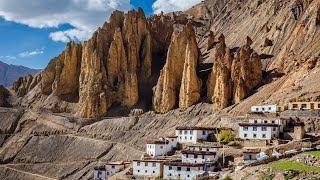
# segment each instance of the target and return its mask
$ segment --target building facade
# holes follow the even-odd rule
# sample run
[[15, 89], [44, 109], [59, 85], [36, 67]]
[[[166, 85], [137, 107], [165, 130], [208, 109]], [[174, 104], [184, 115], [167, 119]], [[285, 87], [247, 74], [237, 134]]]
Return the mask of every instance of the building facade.
[[218, 160], [219, 157], [221, 157], [222, 151], [222, 146], [220, 145], [191, 145], [186, 148], [190, 151], [201, 151], [214, 152], [216, 153], [215, 158], [215, 160]]
[[197, 174], [198, 175], [202, 175], [204, 172], [204, 163], [187, 163], [177, 162], [171, 163], [173, 162], [168, 162], [164, 164], [164, 171], [163, 178], [166, 179], [174, 179], [189, 180], [196, 179]]
[[251, 118], [248, 123], [239, 123], [239, 138], [241, 139], [262, 140], [269, 140], [279, 138], [281, 132], [282, 134], [283, 132], [283, 128], [287, 125], [289, 121], [287, 119], [275, 118], [267, 119], [255, 118]]
[[170, 137], [166, 137], [165, 139], [161, 139], [156, 141], [147, 141], [146, 146], [146, 152], [149, 156], [154, 158], [154, 157], [158, 156], [165, 155], [169, 152], [173, 150], [176, 146], [177, 148], [177, 136], [174, 136]]
[[278, 110], [277, 105], [263, 105], [259, 106], [252, 106], [251, 108], [251, 112], [254, 113], [276, 113]]
[[292, 110], [319, 110], [320, 108], [320, 102], [290, 102], [289, 105], [289, 109]]
[[181, 153], [182, 154], [181, 157], [182, 162], [191, 163], [205, 163], [207, 161], [217, 161], [218, 159], [218, 155], [217, 157], [216, 152], [204, 151], [198, 151], [182, 150]]
[[190, 143], [194, 144], [198, 142], [199, 140], [203, 140], [206, 141], [211, 139], [209, 138], [212, 138], [216, 131], [216, 128], [198, 127], [177, 127], [176, 130], [176, 136], [178, 137], [177, 141], [180, 143]]
[[257, 156], [261, 151], [261, 149], [245, 149], [243, 152], [243, 160], [246, 161], [250, 161], [257, 160]]
[[97, 167], [94, 168], [94, 173], [93, 177], [94, 175], [93, 179], [96, 180], [105, 180], [107, 179], [106, 170], [105, 166], [99, 166]]
[[121, 171], [125, 169], [125, 164], [122, 162], [113, 162], [106, 164], [105, 168], [106, 170], [106, 177], [108, 178]]
[[161, 160], [134, 160], [133, 163], [133, 176], [135, 176], [137, 178], [152, 178], [163, 177], [163, 165], [165, 161]]

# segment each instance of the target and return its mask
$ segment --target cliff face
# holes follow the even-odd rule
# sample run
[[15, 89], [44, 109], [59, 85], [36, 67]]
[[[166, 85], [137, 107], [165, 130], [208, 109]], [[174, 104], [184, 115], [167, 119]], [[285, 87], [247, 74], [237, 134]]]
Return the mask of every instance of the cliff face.
[[172, 36], [171, 43], [168, 50], [167, 56], [166, 63], [163, 69], [161, 70], [159, 79], [157, 84], [154, 89], [153, 103], [153, 107], [156, 112], [165, 113], [175, 108], [179, 104], [179, 108], [185, 108], [191, 105], [197, 101], [200, 97], [201, 82], [198, 78], [196, 73], [199, 56], [199, 52], [196, 40], [195, 33], [190, 23], [180, 32], [175, 31]]
[[4, 86], [0, 85], [0, 107], [9, 107], [10, 105], [7, 100], [7, 97], [8, 99], [10, 93], [9, 92]]
[[256, 87], [261, 82], [262, 78], [262, 69], [261, 60], [257, 54], [251, 48], [252, 40], [247, 36], [247, 42], [245, 46], [239, 48], [236, 53], [235, 58], [230, 49], [226, 47], [224, 35], [221, 35], [217, 44], [215, 48], [215, 53], [213, 58], [214, 65], [211, 74], [208, 79], [207, 84], [208, 91], [207, 96], [212, 100], [214, 109], [223, 109], [235, 103], [238, 103], [246, 97], [250, 91]]

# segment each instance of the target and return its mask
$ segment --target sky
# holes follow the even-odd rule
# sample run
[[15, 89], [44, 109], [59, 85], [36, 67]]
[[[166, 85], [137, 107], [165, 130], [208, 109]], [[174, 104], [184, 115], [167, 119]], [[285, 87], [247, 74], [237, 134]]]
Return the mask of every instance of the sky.
[[72, 40], [78, 42], [82, 42], [90, 38], [93, 32], [107, 21], [111, 13], [115, 10], [127, 11], [132, 9], [143, 8], [147, 16], [162, 12], [183, 11], [201, 2], [201, 0], [0, 0], [0, 60], [8, 64], [19, 65], [37, 69], [44, 69], [50, 60], [58, 55], [64, 50], [66, 43]]

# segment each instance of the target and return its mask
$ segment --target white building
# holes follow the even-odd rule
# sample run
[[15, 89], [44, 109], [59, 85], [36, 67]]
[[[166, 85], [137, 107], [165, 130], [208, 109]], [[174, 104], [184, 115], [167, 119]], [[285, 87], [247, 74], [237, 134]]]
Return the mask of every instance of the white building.
[[210, 139], [210, 136], [214, 137], [213, 136], [216, 132], [219, 129], [214, 128], [202, 127], [177, 127], [176, 130], [176, 136], [178, 136], [178, 140], [176, 140], [180, 143], [191, 143], [195, 144], [196, 143], [200, 140], [202, 140], [206, 141]]
[[241, 139], [262, 140], [269, 140], [277, 138], [279, 138], [279, 134], [283, 132], [283, 128], [288, 124], [288, 120], [287, 119], [277, 118], [272, 118], [268, 119], [264, 118], [251, 118], [248, 123], [239, 123], [239, 138]]
[[162, 139], [155, 141], [147, 141], [146, 147], [146, 151], [149, 156], [154, 157], [161, 155], [165, 155], [169, 152], [172, 151], [176, 146], [177, 148], [177, 136], [171, 136], [169, 137], [164, 138], [166, 139]]
[[261, 149], [245, 149], [243, 152], [243, 161], [250, 161], [257, 160], [257, 156], [261, 151]]
[[108, 178], [121, 171], [125, 169], [125, 164], [122, 162], [113, 162], [106, 164], [105, 168], [106, 170], [106, 177]]
[[182, 150], [181, 153], [182, 154], [181, 157], [182, 162], [191, 163], [203, 163], [207, 161], [217, 161], [218, 159], [218, 155], [217, 157], [216, 152], [204, 151], [198, 151]]
[[163, 160], [134, 160], [133, 163], [133, 175], [137, 178], [150, 178], [163, 177], [163, 165], [165, 161]]
[[106, 173], [106, 169], [105, 166], [97, 166], [99, 167], [95, 167], [94, 170], [94, 178], [92, 179], [97, 180], [103, 180], [107, 179]]
[[252, 106], [251, 108], [251, 112], [254, 113], [273, 113], [280, 112], [284, 111], [288, 109], [288, 106], [287, 105], [283, 106], [275, 105], [260, 105], [258, 106]]
[[222, 150], [222, 146], [220, 145], [190, 145], [189, 147], [188, 145], [188, 150], [193, 151], [201, 151], [214, 152], [216, 153], [215, 160], [216, 160], [220, 157], [221, 157]]
[[[175, 162], [168, 162], [164, 163], [164, 171], [163, 178], [166, 179], [176, 179], [187, 180], [196, 179], [196, 176], [199, 175], [203, 175], [204, 171], [205, 164], [203, 163], [193, 163]], [[208, 171], [213, 171], [215, 166], [208, 163]]]

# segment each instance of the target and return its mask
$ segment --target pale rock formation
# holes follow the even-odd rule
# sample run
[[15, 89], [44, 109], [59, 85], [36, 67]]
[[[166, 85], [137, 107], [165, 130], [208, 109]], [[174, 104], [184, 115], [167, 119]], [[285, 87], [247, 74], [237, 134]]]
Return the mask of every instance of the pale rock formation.
[[190, 23], [188, 23], [181, 32], [176, 31], [173, 33], [171, 43], [168, 50], [166, 63], [163, 69], [161, 70], [159, 79], [157, 84], [154, 88], [153, 105], [154, 111], [161, 113], [165, 113], [175, 108], [179, 103], [179, 107], [184, 108], [188, 107], [194, 103], [199, 100], [200, 96], [201, 82], [198, 78], [196, 72], [197, 65], [199, 57], [199, 52], [196, 40], [195, 33]]
[[212, 72], [208, 79], [207, 84], [207, 93], [208, 98], [212, 100], [214, 109], [222, 109], [227, 107], [235, 103], [238, 103], [247, 96], [250, 91], [254, 88], [258, 86], [262, 79], [262, 68], [261, 61], [257, 53], [254, 52], [251, 48], [252, 41], [248, 36], [246, 45], [238, 49], [235, 58], [230, 49], [226, 47], [225, 43], [225, 39], [223, 35], [219, 36], [219, 41], [216, 46], [214, 58], [214, 64]]
[[17, 94], [18, 97], [22, 97], [26, 95], [27, 93], [28, 92], [32, 90], [41, 80], [41, 73], [38, 73], [34, 75], [35, 76], [30, 75], [22, 77], [21, 77], [13, 83], [12, 88]]

